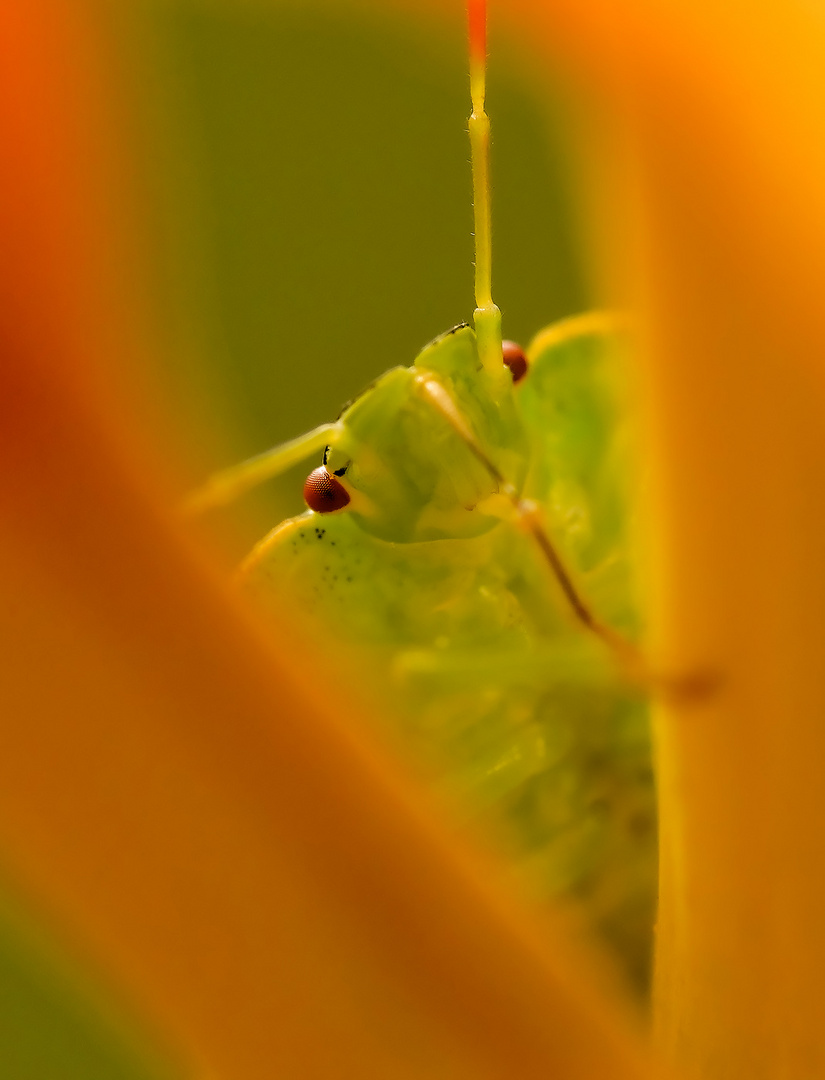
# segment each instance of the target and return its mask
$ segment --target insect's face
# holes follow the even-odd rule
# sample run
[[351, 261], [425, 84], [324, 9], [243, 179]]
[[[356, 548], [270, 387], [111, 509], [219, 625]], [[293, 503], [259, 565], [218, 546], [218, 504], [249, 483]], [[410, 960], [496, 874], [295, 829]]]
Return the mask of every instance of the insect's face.
[[327, 453], [326, 468], [344, 484], [352, 499], [347, 509], [366, 532], [386, 540], [405, 542], [478, 536], [492, 528], [500, 519], [485, 510], [485, 503], [498, 492], [500, 484], [462, 438], [419, 389], [421, 375], [431, 374], [447, 391], [480, 446], [506, 480], [519, 489], [528, 465], [527, 444], [513, 399], [512, 380], [506, 371], [494, 394], [481, 373], [473, 330], [462, 326], [432, 343], [420, 354], [414, 367], [391, 369], [343, 413], [344, 437]]

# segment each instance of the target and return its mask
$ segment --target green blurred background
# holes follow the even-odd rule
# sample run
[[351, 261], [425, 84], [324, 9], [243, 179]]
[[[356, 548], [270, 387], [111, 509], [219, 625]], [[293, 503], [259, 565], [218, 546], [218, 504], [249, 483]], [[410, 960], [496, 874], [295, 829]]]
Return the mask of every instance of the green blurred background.
[[[305, 3], [203, 0], [138, 0], [100, 5], [101, 30], [109, 47], [134, 171], [133, 184], [153, 341], [144, 370], [129, 373], [129, 392], [160, 453], [175, 453], [169, 468], [182, 492], [209, 473], [336, 416], [343, 403], [389, 366], [410, 363], [427, 340], [472, 314], [472, 209], [466, 118], [469, 110], [463, 4], [436, 24], [405, 22], [388, 14]], [[567, 135], [577, 106], [559, 96], [554, 107], [531, 86], [528, 63], [492, 14], [488, 106], [493, 122], [494, 295], [504, 314], [505, 335], [525, 342], [548, 321], [592, 306], [578, 232], [575, 177]], [[94, 990], [83, 965], [24, 927], [18, 912], [0, 907], [0, 1075], [37, 1080], [168, 1075], [137, 1048], [142, 1040], [99, 1009], [108, 991]], [[221, 538], [229, 562], [284, 516], [302, 510], [301, 485], [309, 466], [296, 470], [227, 513], [233, 525]]]

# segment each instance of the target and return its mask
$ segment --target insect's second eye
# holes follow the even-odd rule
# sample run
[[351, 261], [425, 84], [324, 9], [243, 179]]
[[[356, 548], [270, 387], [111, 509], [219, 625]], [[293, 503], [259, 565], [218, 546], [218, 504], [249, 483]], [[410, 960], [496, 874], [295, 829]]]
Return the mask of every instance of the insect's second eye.
[[303, 497], [308, 507], [318, 513], [328, 513], [342, 509], [350, 502], [350, 496], [343, 484], [322, 465], [314, 470], [306, 479], [303, 490]]
[[511, 341], [506, 340], [502, 342], [502, 352], [504, 365], [510, 369], [514, 384], [519, 382], [527, 374], [528, 366], [528, 361], [523, 351], [519, 345]]

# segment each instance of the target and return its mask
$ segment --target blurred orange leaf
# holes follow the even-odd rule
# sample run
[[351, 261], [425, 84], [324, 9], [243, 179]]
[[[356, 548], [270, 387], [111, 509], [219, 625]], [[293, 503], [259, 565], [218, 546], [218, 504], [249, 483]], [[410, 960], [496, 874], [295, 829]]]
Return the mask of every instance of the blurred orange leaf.
[[129, 232], [128, 194], [116, 184], [124, 139], [109, 109], [103, 39], [91, 4], [31, 2], [6, 6], [0, 19], [12, 62], [2, 64], [1, 121], [14, 166], [3, 171], [4, 308], [2, 533], [1, 537], [4, 750], [0, 766], [2, 847], [26, 886], [132, 995], [207, 1072], [235, 1076], [540, 1075], [635, 1077], [646, 1073], [631, 1039], [531, 918], [486, 883], [475, 861], [435, 825], [404, 784], [362, 738], [352, 708], [325, 693], [318, 658], [297, 654], [286, 633], [276, 647], [265, 641], [179, 533], [163, 504], [163, 477], [148, 474], [142, 440], [100, 375], [114, 351], [143, 344], [139, 298], [122, 272], [124, 253], [136, 250]]

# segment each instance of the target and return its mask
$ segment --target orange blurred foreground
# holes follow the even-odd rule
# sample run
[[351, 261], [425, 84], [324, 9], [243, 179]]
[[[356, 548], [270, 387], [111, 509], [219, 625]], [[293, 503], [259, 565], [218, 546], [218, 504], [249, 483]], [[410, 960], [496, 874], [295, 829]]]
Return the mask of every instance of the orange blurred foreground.
[[606, 167], [603, 197], [624, 230], [624, 245], [609, 252], [613, 268], [633, 266], [651, 334], [646, 372], [654, 476], [652, 590], [657, 650], [671, 664], [711, 663], [724, 673], [725, 685], [715, 701], [703, 711], [662, 710], [659, 733], [662, 842], [657, 1014], [660, 1043], [691, 1077], [815, 1077], [825, 1073], [825, 935], [821, 913], [825, 908], [823, 764], [825, 760], [825, 561], [825, 311], [820, 294], [825, 275], [825, 20], [817, 7], [799, 2], [743, 4], [513, 0], [512, 13], [530, 27], [530, 38], [594, 86], [633, 141], [636, 204], [621, 203]]
[[56, 920], [206, 1074], [217, 1076], [553, 1076], [627, 1078], [649, 1075], [629, 1037], [530, 917], [485, 884], [476, 863], [433, 824], [401, 782], [361, 739], [338, 699], [332, 716], [310, 659], [264, 642], [178, 534], [162, 505], [163, 478], [148, 476], [139, 437], [98, 375], [144, 332], [121, 261], [134, 247], [128, 229], [128, 198], [117, 184], [125, 137], [101, 103], [111, 100], [94, 6], [75, 0], [19, 0], [0, 11], [0, 37], [9, 53], [0, 64], [0, 123], [10, 162], [2, 177], [4, 362], [0, 371], [3, 457], [0, 544], [3, 752], [0, 756], [0, 836], [4, 858]]
[[[642, 1069], [603, 1008], [558, 962], [521, 914], [483, 888], [464, 854], [439, 833], [380, 761], [322, 709], [286, 646], [274, 657], [186, 549], [137, 475], [140, 441], [101, 394], [92, 376], [124, 341], [140, 340], [139, 318], [126, 302], [112, 209], [117, 141], [98, 112], [102, 76], [89, 6], [17, 2], [0, 12], [14, 60], [0, 65], [2, 122], [15, 167], [0, 170], [6, 244], [3, 389], [5, 473], [2, 493], [6, 751], [0, 759], [0, 801], [6, 857], [193, 1056], [220, 1075], [271, 1075], [273, 1062], [296, 1075], [631, 1076]], [[620, 225], [605, 257], [634, 281], [650, 336], [645, 372], [654, 477], [652, 579], [655, 648], [668, 665], [715, 664], [725, 686], [703, 711], [662, 710], [660, 729], [663, 865], [657, 1010], [660, 1041], [686, 1074], [705, 1078], [811, 1076], [825, 1072], [825, 969], [822, 787], [825, 611], [824, 320], [818, 289], [825, 276], [825, 171], [821, 135], [825, 110], [825, 26], [818, 10], [802, 2], [720, 5], [512, 0], [507, 12], [533, 47], [585, 83], [633, 139], [635, 198], [608, 182], [601, 196]]]

